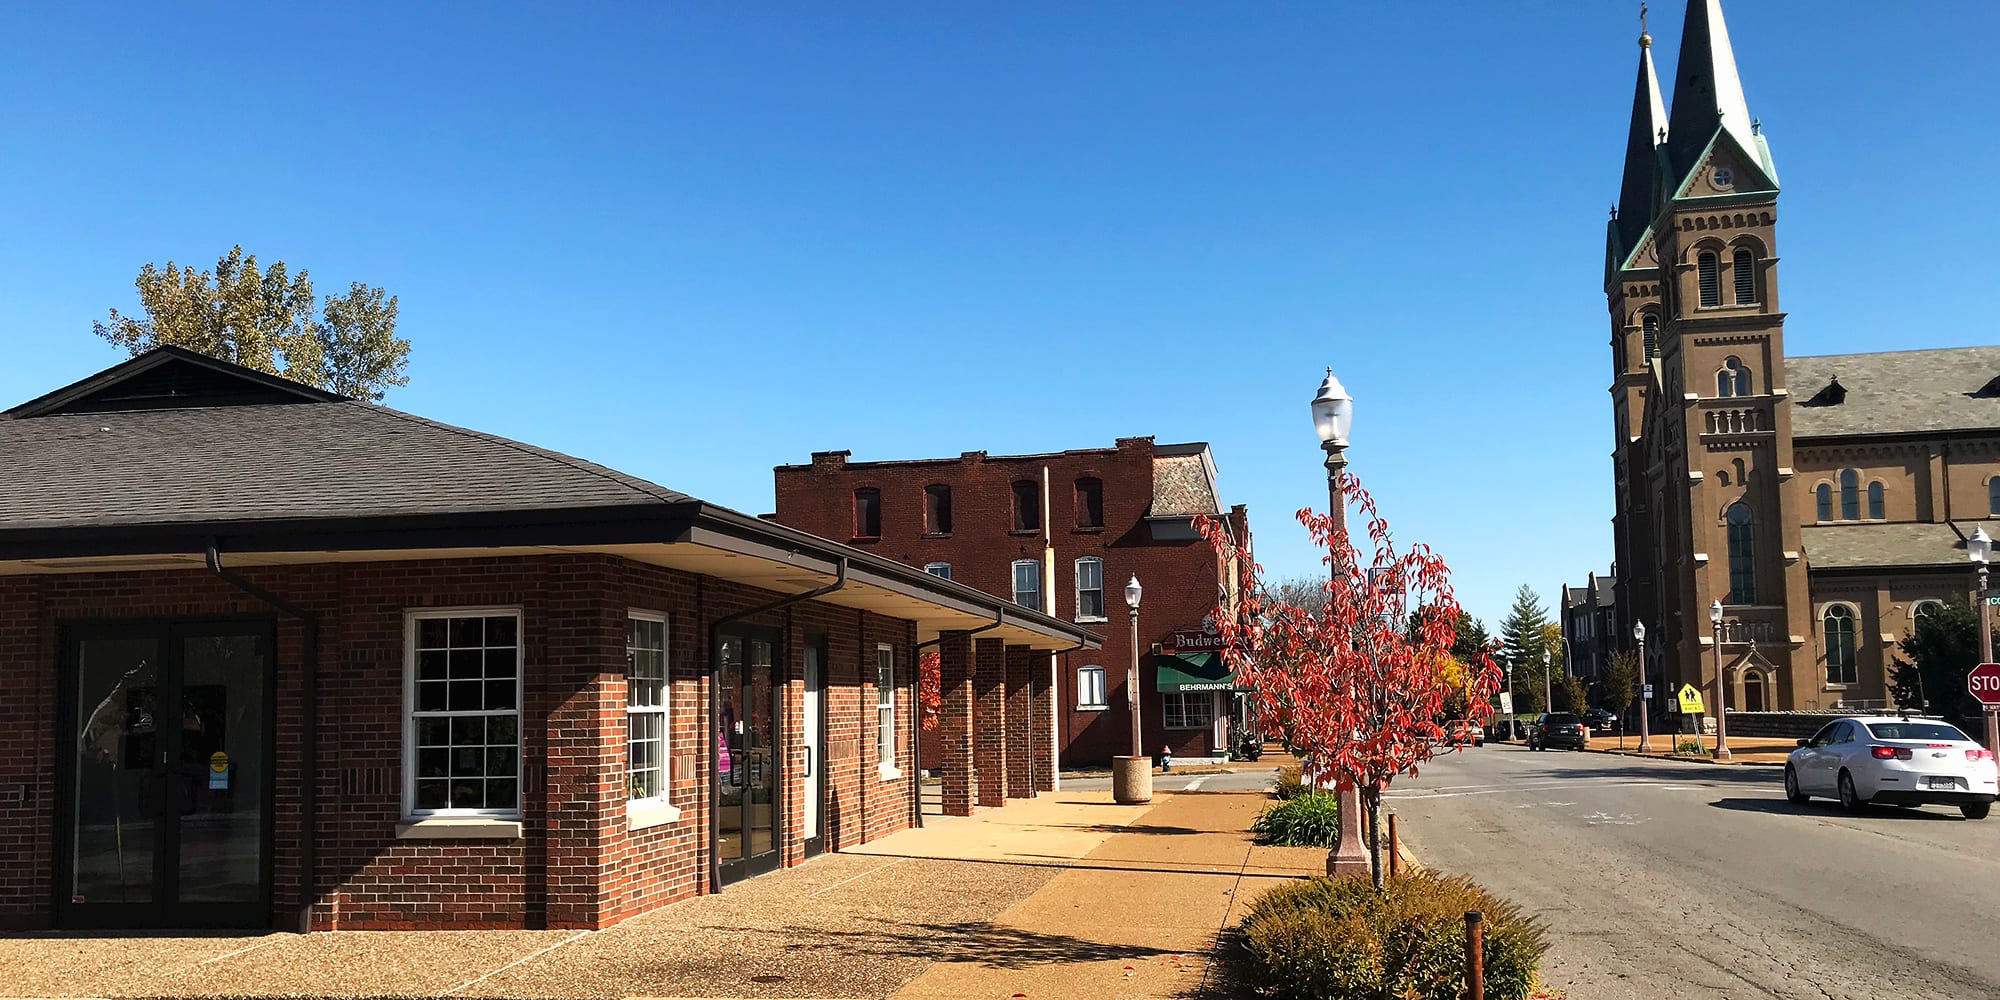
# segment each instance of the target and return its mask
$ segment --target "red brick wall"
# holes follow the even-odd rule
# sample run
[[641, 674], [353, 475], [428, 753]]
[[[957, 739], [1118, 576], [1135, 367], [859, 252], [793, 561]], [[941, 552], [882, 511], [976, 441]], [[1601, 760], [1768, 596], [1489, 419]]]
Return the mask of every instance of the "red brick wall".
[[[849, 539], [853, 530], [852, 496], [855, 488], [874, 487], [881, 493], [881, 537], [851, 543], [917, 567], [937, 560], [952, 564], [954, 580], [1000, 596], [1012, 598], [1012, 562], [1043, 557], [1041, 532], [1012, 532], [1012, 483], [1024, 479], [1040, 480], [1043, 467], [1050, 469], [1050, 534], [1056, 557], [1053, 614], [1071, 621], [1076, 615], [1074, 560], [1085, 555], [1103, 558], [1106, 621], [1086, 624], [1106, 638], [1102, 650], [1062, 656], [1055, 705], [1063, 765], [1101, 763], [1129, 751], [1131, 729], [1124, 686], [1132, 649], [1122, 588], [1135, 572], [1145, 587], [1140, 619], [1140, 679], [1147, 755], [1166, 745], [1178, 756], [1219, 752], [1207, 730], [1164, 730], [1160, 695], [1154, 689], [1151, 646], [1167, 641], [1173, 629], [1196, 627], [1216, 603], [1223, 579], [1218, 557], [1206, 541], [1156, 540], [1145, 520], [1152, 501], [1154, 444], [1151, 438], [1123, 438], [1113, 447], [1028, 456], [990, 456], [974, 451], [953, 459], [849, 463], [838, 453], [819, 453], [809, 466], [780, 466], [774, 471], [777, 521], [831, 538]], [[1073, 485], [1084, 476], [1102, 480], [1103, 529], [1075, 528]], [[948, 537], [924, 533], [924, 488], [934, 483], [952, 487], [953, 531]], [[1077, 667], [1105, 666], [1108, 709], [1085, 711], [1076, 709]], [[925, 739], [924, 765], [935, 768], [945, 751], [935, 731]], [[1237, 510], [1227, 517], [1244, 536], [1248, 531], [1247, 515]], [[1034, 670], [1047, 673], [1047, 657], [1036, 655]]]
[[[610, 557], [582, 555], [246, 569], [245, 576], [316, 613], [321, 619], [318, 927], [596, 927], [708, 889], [707, 624], [723, 614], [774, 599], [775, 594]], [[207, 572], [189, 571], [0, 578], [0, 752], [0, 925], [46, 926], [52, 897], [58, 622], [69, 619], [239, 614], [270, 615], [278, 621], [274, 905], [280, 914], [297, 909], [300, 627]], [[517, 606], [524, 610], [522, 840], [401, 840], [394, 829], [402, 816], [403, 613], [410, 608]], [[799, 809], [798, 650], [806, 629], [823, 629], [829, 638], [829, 730], [860, 737], [852, 760], [830, 762], [829, 847], [858, 843], [907, 826], [915, 787], [906, 737], [898, 741], [905, 774], [883, 781], [874, 756], [873, 644], [893, 643], [898, 655], [899, 721], [907, 726], [911, 623], [810, 602], [754, 620], [791, 631], [792, 656], [783, 663], [790, 707], [782, 724], [788, 818]], [[675, 823], [631, 832], [625, 814], [624, 646], [628, 608], [669, 616], [670, 799], [683, 813]], [[800, 859], [795, 821], [780, 820], [791, 831], [783, 861]]]

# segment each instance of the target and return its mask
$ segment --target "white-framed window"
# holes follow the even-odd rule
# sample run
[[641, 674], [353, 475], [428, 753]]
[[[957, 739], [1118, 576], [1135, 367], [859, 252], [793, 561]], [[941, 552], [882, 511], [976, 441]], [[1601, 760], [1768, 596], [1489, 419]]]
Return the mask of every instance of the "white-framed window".
[[928, 562], [924, 567], [925, 572], [931, 575], [948, 580], [952, 579], [952, 567], [949, 562]]
[[663, 801], [668, 798], [667, 761], [668, 739], [667, 700], [668, 692], [667, 617], [649, 612], [633, 611], [628, 614], [626, 658], [628, 752], [627, 763], [628, 801]]
[[1098, 710], [1107, 708], [1106, 691], [1106, 670], [1102, 665], [1088, 665], [1077, 668], [1076, 708], [1083, 710]]
[[1018, 605], [1038, 611], [1046, 611], [1041, 599], [1040, 578], [1041, 565], [1038, 561], [1025, 559], [1012, 562], [1012, 575], [1013, 599]]
[[901, 773], [897, 766], [897, 733], [896, 710], [895, 657], [894, 647], [888, 643], [877, 646], [876, 667], [876, 699], [878, 768], [883, 778], [899, 777]]
[[1086, 556], [1077, 559], [1075, 563], [1075, 621], [1105, 621], [1103, 582], [1103, 562], [1100, 557]]
[[1211, 692], [1167, 692], [1162, 694], [1164, 727], [1170, 729], [1205, 729], [1212, 725], [1214, 720], [1214, 700]]
[[406, 612], [406, 644], [404, 811], [407, 817], [519, 817], [520, 809], [521, 611], [513, 608], [461, 608]]

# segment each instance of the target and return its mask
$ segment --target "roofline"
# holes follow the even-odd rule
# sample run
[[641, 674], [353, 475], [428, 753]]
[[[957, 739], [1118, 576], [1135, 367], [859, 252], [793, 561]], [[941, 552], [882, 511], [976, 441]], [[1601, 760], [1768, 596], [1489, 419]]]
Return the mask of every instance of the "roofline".
[[1786, 361], [1813, 361], [1852, 358], [1864, 358], [1891, 355], [1921, 354], [2000, 349], [1993, 344], [1969, 344], [1949, 347], [1911, 348], [1872, 352], [1854, 352], [1843, 354], [1809, 355], [1795, 355], [1787, 354]]
[[269, 388], [287, 392], [311, 401], [326, 402], [351, 401], [347, 397], [279, 376], [235, 364], [172, 345], [161, 345], [109, 368], [0, 412], [0, 416], [18, 419], [31, 418], [57, 409], [104, 386], [172, 361], [184, 361], [237, 377], [259, 382]]
[[[1003, 454], [992, 454], [982, 451], [971, 451], [952, 456], [905, 459], [883, 459], [863, 461], [844, 461], [839, 468], [846, 469], [861, 469], [886, 466], [909, 466], [933, 464], [957, 464], [974, 457], [981, 461], [1013, 461], [1047, 459], [1076, 456], [1116, 454], [1119, 449], [1115, 446], [1097, 447], [1033, 453]], [[1153, 451], [1155, 457], [1168, 457], [1200, 454], [1211, 450], [1208, 442], [1197, 441], [1171, 444], [1154, 444]], [[813, 467], [812, 462], [779, 464], [773, 468], [777, 471], [808, 470]], [[851, 451], [833, 450], [818, 453], [848, 455]]]
[[719, 547], [777, 561], [796, 562], [799, 556], [824, 563], [827, 576], [845, 559], [851, 578], [959, 612], [1005, 622], [1088, 649], [1102, 648], [1102, 637], [1082, 627], [895, 560], [730, 509], [693, 499], [685, 501], [439, 514], [220, 521], [162, 522], [130, 525], [0, 529], [0, 561], [116, 556], [201, 554], [212, 544], [222, 552], [243, 554], [312, 551], [372, 551], [553, 545], [690, 544]]

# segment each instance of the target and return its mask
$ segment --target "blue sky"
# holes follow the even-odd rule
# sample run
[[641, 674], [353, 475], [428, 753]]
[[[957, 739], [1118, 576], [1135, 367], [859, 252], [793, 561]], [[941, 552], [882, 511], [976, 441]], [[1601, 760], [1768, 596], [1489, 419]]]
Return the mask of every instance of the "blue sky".
[[[1262, 561], [1280, 577], [1317, 571], [1294, 509], [1325, 501], [1307, 403], [1329, 364], [1359, 400], [1351, 460], [1404, 541], [1429, 541], [1454, 567], [1462, 601], [1493, 625], [1523, 581], [1547, 597], [1611, 559], [1607, 324], [1600, 289], [1605, 210], [1615, 196], [1637, 52], [1635, 3], [1218, 5], [663, 4], [565, 14], [552, 5], [16, 5], [0, 10], [0, 165], [0, 405], [10, 405], [119, 360], [88, 328], [110, 308], [136, 309], [131, 277], [148, 260], [210, 266], [230, 245], [309, 269], [323, 292], [361, 280], [400, 295], [412, 382], [389, 405], [572, 452], [753, 513], [771, 508], [771, 466], [835, 447], [868, 459], [1103, 446], [1122, 434], [1214, 443], [1226, 501], [1250, 503]], [[2000, 148], [1990, 101], [2000, 90], [2000, 7], [1990, 4], [1736, 3], [1726, 8], [1752, 112], [1763, 121], [1785, 189], [1779, 247], [1789, 350], [1797, 355], [1990, 342]], [[1651, 21], [1663, 65], [1678, 51], [1680, 5], [1665, 0]]]

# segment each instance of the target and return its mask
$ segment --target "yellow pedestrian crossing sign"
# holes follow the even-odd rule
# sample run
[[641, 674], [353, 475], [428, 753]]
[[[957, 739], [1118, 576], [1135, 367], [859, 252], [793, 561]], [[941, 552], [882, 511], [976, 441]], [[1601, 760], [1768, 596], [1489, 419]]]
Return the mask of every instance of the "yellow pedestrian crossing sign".
[[1678, 690], [1678, 701], [1681, 712], [1685, 714], [1700, 714], [1704, 712], [1704, 704], [1700, 691], [1690, 684], [1685, 684]]

